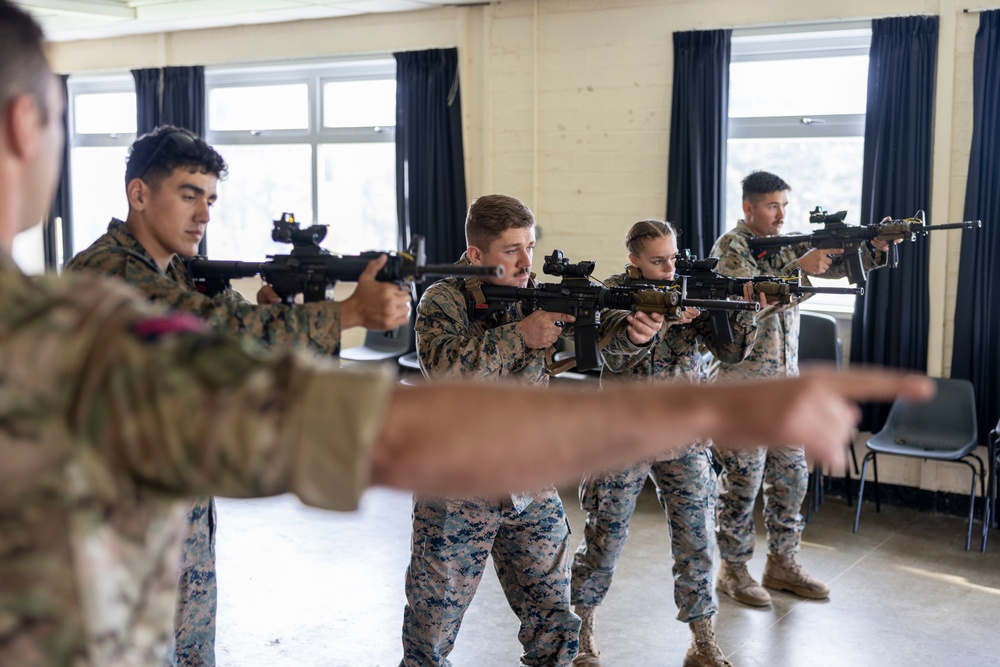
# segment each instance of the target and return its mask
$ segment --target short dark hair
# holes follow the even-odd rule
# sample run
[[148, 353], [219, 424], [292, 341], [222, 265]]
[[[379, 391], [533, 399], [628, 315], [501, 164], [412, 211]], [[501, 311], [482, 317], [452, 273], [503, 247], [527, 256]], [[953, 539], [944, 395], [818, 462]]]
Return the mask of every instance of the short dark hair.
[[743, 201], [750, 201], [760, 196], [769, 194], [775, 192], [792, 190], [791, 186], [782, 179], [776, 175], [765, 171], [754, 171], [743, 179], [742, 184], [743, 192], [742, 197]]
[[676, 231], [674, 227], [670, 222], [651, 219], [636, 222], [628, 231], [625, 238], [625, 244], [627, 249], [630, 254], [637, 255], [644, 247], [647, 240], [654, 238], [660, 238], [673, 235], [676, 236]]
[[467, 244], [485, 250], [508, 229], [531, 228], [535, 223], [534, 215], [527, 205], [513, 197], [501, 194], [483, 195], [474, 200], [468, 210], [465, 226]]
[[0, 115], [12, 99], [21, 95], [32, 94], [41, 112], [43, 121], [47, 123], [50, 119], [50, 111], [47, 98], [52, 75], [42, 44], [44, 37], [41, 29], [31, 16], [7, 0], [0, 0]]
[[214, 175], [221, 180], [228, 174], [228, 167], [221, 155], [205, 141], [189, 130], [169, 125], [162, 125], [137, 139], [131, 146], [128, 153], [125, 176], [126, 185], [136, 178], [140, 178], [154, 189], [177, 168], [184, 168], [193, 173], [197, 172]]

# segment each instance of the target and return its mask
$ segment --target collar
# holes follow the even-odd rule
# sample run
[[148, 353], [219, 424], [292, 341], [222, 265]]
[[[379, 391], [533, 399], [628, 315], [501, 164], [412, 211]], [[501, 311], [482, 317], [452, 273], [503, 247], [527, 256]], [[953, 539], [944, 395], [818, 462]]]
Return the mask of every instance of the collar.
[[166, 272], [161, 271], [158, 264], [146, 249], [136, 238], [123, 221], [113, 217], [109, 224], [107, 233], [111, 240], [120, 247], [137, 255], [161, 273], [177, 275], [178, 268], [184, 264], [181, 259], [176, 255], [171, 259]]

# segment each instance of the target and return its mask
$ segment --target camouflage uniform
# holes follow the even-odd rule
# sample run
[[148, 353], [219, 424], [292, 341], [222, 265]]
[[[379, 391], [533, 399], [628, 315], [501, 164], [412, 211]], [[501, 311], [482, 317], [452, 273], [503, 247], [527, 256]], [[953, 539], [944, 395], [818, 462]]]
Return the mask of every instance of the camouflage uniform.
[[[521, 622], [518, 638], [524, 648], [520, 665], [564, 667], [571, 663], [576, 654], [580, 619], [569, 609], [569, 527], [558, 492], [553, 486], [533, 491], [513, 493], [504, 498], [439, 498], [416, 495], [413, 502], [412, 554], [405, 581], [406, 597], [402, 638], [404, 653], [402, 664], [407, 667], [446, 667], [464, 614], [475, 592], [490, 554], [509, 604]], [[426, 291], [418, 305], [415, 326], [419, 361], [424, 374], [430, 379], [467, 378], [491, 381], [514, 379], [526, 385], [546, 385], [545, 350], [527, 348], [516, 324], [524, 317], [516, 304], [489, 323], [468, 318], [463, 278], [451, 278], [437, 282]], [[622, 336], [617, 336], [608, 344], [618, 349], [638, 350]]]
[[179, 565], [189, 498], [201, 495], [252, 497], [294, 492], [307, 503], [329, 509], [352, 510], [368, 481], [371, 449], [393, 385], [384, 375], [323, 371], [316, 361], [292, 354], [269, 357], [254, 356], [242, 340], [199, 332], [205, 325], [187, 314], [167, 314], [127, 286], [81, 275], [62, 280], [25, 278], [5, 251], [0, 253], [0, 473], [0, 665], [89, 667], [98, 665], [147, 666], [162, 663], [171, 641]]
[[[667, 514], [673, 558], [674, 599], [678, 609], [677, 619], [686, 623], [717, 613], [712, 581], [714, 547], [716, 482], [707, 441], [697, 441], [684, 450], [635, 464], [625, 470], [586, 476], [580, 484], [580, 506], [587, 514], [584, 537], [573, 558], [571, 600], [574, 606], [594, 607], [602, 603], [610, 587], [615, 567], [626, 541], [629, 522], [647, 476], [655, 483], [658, 500]], [[659, 332], [648, 352], [631, 356], [606, 354], [602, 382], [705, 382], [706, 365], [698, 345], [703, 342], [719, 360], [733, 363], [741, 361], [753, 347], [756, 335], [753, 312], [743, 312], [730, 316], [734, 341], [726, 345], [715, 345], [707, 311], [686, 326], [669, 326]], [[618, 274], [604, 281], [609, 286], [625, 285], [625, 274]]]
[[[282, 305], [255, 306], [231, 290], [211, 299], [198, 293], [182, 261], [174, 256], [165, 273], [122, 222], [113, 219], [106, 233], [67, 264], [67, 270], [87, 270], [122, 279], [140, 289], [154, 302], [203, 317], [218, 327], [237, 333], [244, 333], [266, 343], [307, 345], [319, 352], [334, 354], [339, 352], [340, 326], [339, 306], [328, 303], [290, 306]], [[184, 667], [214, 667], [215, 624], [217, 597], [215, 561], [215, 508], [213, 498], [202, 497], [195, 500], [188, 514], [188, 532], [179, 578], [180, 595], [176, 619], [176, 663]], [[172, 657], [167, 664], [175, 663]]]
[[[727, 490], [719, 496], [719, 526], [718, 541], [722, 558], [733, 563], [747, 563], [753, 554], [755, 539], [753, 508], [757, 493], [763, 483], [764, 513], [769, 553], [785, 556], [795, 554], [799, 551], [803, 521], [799, 512], [807, 490], [808, 471], [803, 448], [793, 446], [768, 449], [719, 450], [726, 467]], [[718, 380], [755, 379], [798, 375], [799, 309], [797, 305], [770, 308], [759, 315], [757, 341], [750, 355], [741, 363], [721, 363], [718, 372]], [[717, 272], [731, 277], [751, 277], [761, 275], [792, 276], [798, 269], [798, 259], [811, 248], [805, 243], [786, 246], [759, 260], [749, 251], [748, 242], [754, 236], [744, 221], [740, 221], [735, 229], [720, 237], [711, 250], [711, 256], [719, 257]], [[869, 271], [883, 264], [883, 253], [870, 251], [865, 245], [862, 262]], [[838, 255], [824, 277], [837, 278], [845, 276], [845, 265]]]

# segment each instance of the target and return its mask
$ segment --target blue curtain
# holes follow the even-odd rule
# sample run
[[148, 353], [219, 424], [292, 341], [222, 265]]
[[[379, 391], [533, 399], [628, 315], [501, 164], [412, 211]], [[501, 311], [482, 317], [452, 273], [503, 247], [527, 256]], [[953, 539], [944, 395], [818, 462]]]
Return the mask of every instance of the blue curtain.
[[1000, 11], [982, 12], [975, 42], [974, 69], [973, 131], [964, 212], [964, 219], [981, 219], [982, 229], [963, 233], [956, 309], [952, 361], [952, 377], [970, 380], [976, 388], [979, 434], [983, 443], [1000, 416], [1000, 275], [997, 264], [1000, 253], [1000, 115]]
[[[882, 219], [885, 215], [901, 218], [930, 208], [933, 98], [939, 25], [938, 17], [917, 16], [873, 20], [864, 147], [861, 217], [862, 224]], [[864, 295], [858, 297], [852, 327], [851, 362], [926, 371], [928, 331], [928, 285], [929, 255], [926, 241], [899, 244], [899, 268], [874, 271], [870, 274]], [[887, 414], [886, 404], [875, 404], [866, 409], [861, 428], [874, 431], [880, 428]]]
[[674, 32], [674, 68], [668, 172], [666, 217], [677, 227], [679, 247], [689, 249], [699, 257], [704, 257], [724, 228], [726, 151], [728, 134], [728, 101], [731, 30]]
[[[53, 202], [43, 228], [44, 263], [47, 270], [53, 270], [58, 266], [60, 256], [67, 261], [73, 255], [72, 235], [72, 224], [70, 156], [71, 148], [69, 140], [68, 105], [58, 122], [62, 123], [65, 140], [62, 153], [60, 176]], [[68, 75], [59, 75], [64, 99], [69, 100], [67, 88]], [[61, 248], [59, 242], [59, 232], [61, 232]]]
[[185, 67], [173, 67], [132, 70], [135, 85], [137, 102], [137, 134], [141, 136], [161, 125], [168, 124], [187, 129], [204, 138], [206, 128], [205, 107], [205, 89], [204, 68], [200, 66]]
[[467, 209], [457, 48], [397, 53], [396, 127], [397, 204], [401, 241], [406, 245], [412, 233], [425, 236], [428, 263], [448, 263], [456, 261], [465, 249], [464, 222]]
[[[141, 136], [161, 125], [171, 125], [189, 130], [204, 138], [206, 126], [205, 83], [203, 66], [189, 66], [131, 70], [135, 82], [137, 113], [137, 135]], [[199, 245], [199, 254], [206, 257], [209, 232], [202, 239]]]

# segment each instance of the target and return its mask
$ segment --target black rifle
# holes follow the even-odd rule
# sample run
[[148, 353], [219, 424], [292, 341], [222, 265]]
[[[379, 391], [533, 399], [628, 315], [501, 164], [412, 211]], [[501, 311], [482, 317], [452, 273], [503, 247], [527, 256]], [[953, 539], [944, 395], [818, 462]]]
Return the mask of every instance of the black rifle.
[[743, 302], [690, 300], [682, 290], [652, 287], [607, 287], [596, 284], [590, 277], [596, 265], [591, 261], [571, 264], [558, 249], [545, 258], [544, 274], [563, 277], [561, 282], [524, 288], [486, 284], [480, 285], [483, 301], [477, 301], [476, 290], [466, 290], [468, 312], [471, 320], [485, 318], [504, 311], [513, 303], [520, 303], [525, 313], [541, 310], [554, 313], [564, 313], [574, 316], [573, 330], [576, 365], [580, 371], [599, 370], [602, 366], [597, 332], [601, 322], [601, 312], [606, 309], [660, 313], [675, 319], [685, 307], [708, 308], [722, 308], [728, 310], [758, 310], [760, 304]]
[[284, 213], [280, 219], [275, 221], [271, 239], [294, 246], [289, 255], [271, 255], [263, 262], [221, 261], [197, 257], [187, 260], [187, 270], [200, 291], [209, 296], [214, 296], [230, 287], [231, 280], [259, 275], [267, 283], [271, 285], [283, 302], [294, 303], [297, 294], [302, 294], [304, 302], [327, 301], [329, 292], [338, 281], [356, 282], [370, 261], [385, 253], [388, 257], [386, 264], [375, 277], [379, 281], [413, 285], [423, 281], [426, 277], [456, 275], [501, 277], [504, 269], [499, 266], [468, 266], [451, 264], [427, 265], [422, 236], [413, 235], [408, 251], [390, 252], [367, 252], [351, 256], [335, 255], [318, 245], [326, 237], [327, 225], [314, 225], [302, 230], [291, 213]]
[[[816, 293], [859, 295], [865, 293], [862, 287], [843, 288], [833, 287], [817, 287], [801, 284], [799, 277], [787, 278], [771, 276], [741, 277], [731, 277], [718, 274], [715, 270], [719, 258], [712, 257], [700, 259], [692, 255], [689, 250], [685, 250], [675, 260], [675, 273], [679, 276], [672, 281], [649, 280], [637, 275], [629, 275], [626, 283], [678, 288], [683, 284], [687, 295], [697, 299], [718, 300], [743, 297], [744, 287], [747, 283], [752, 283], [754, 296], [764, 292], [769, 303], [785, 305], [793, 303], [805, 295]], [[729, 344], [734, 340], [732, 328], [728, 315], [725, 311], [709, 309], [709, 315], [713, 330], [713, 339], [718, 344]]]
[[914, 241], [918, 235], [924, 236], [932, 231], [952, 229], [968, 229], [981, 227], [981, 220], [976, 220], [938, 225], [925, 225], [923, 211], [918, 211], [912, 218], [891, 220], [862, 226], [844, 224], [847, 211], [828, 213], [820, 206], [810, 213], [810, 223], [823, 224], [824, 228], [810, 234], [752, 238], [749, 242], [750, 251], [759, 259], [765, 258], [781, 247], [805, 242], [815, 249], [842, 249], [848, 280], [853, 284], [865, 284], [867, 274], [862, 264], [861, 247], [863, 243], [876, 239], [890, 242], [887, 266], [897, 268], [899, 259], [898, 250], [893, 242], [900, 239]]

